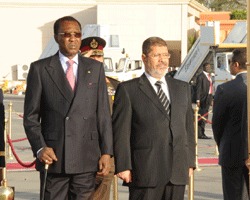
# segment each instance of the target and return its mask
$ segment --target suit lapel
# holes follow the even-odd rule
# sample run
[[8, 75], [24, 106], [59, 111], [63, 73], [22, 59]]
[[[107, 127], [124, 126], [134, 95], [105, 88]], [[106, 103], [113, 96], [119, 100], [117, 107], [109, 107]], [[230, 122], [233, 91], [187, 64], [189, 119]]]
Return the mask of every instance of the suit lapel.
[[160, 101], [154, 89], [151, 84], [147, 78], [145, 74], [143, 74], [140, 78], [139, 82], [139, 86], [142, 91], [153, 103], [168, 119], [169, 117]]
[[46, 69], [51, 78], [54, 82], [56, 86], [57, 86], [59, 90], [68, 102], [71, 102], [74, 97], [74, 93], [71, 89], [69, 84], [63, 71], [62, 66], [60, 62], [58, 53], [51, 58], [51, 60], [50, 65], [46, 67]]
[[176, 88], [176, 84], [174, 84], [173, 79], [174, 78], [166, 77], [166, 81], [168, 86], [168, 91], [169, 91], [171, 106], [171, 110], [173, 109], [174, 111], [176, 104], [175, 106], [176, 98], [179, 98], [175, 95], [179, 93], [177, 92], [176, 92], [178, 88]]
[[78, 74], [77, 83], [75, 96], [76, 94], [75, 99], [82, 92], [86, 92], [86, 90], [84, 91], [84, 87], [92, 83], [88, 83], [89, 78], [91, 77], [93, 72], [91, 66], [89, 62], [90, 61], [81, 57], [83, 56], [79, 55], [79, 57], [78, 62], [79, 60], [78, 67]]

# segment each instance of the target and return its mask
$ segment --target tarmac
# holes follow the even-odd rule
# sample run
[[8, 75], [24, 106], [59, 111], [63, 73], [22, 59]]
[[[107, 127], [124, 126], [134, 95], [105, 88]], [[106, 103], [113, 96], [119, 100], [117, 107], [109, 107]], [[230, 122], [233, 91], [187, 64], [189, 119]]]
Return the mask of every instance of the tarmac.
[[[29, 143], [26, 138], [22, 124], [23, 102], [24, 95], [5, 95], [4, 105], [5, 103], [5, 117], [8, 118], [11, 116], [11, 141], [12, 139], [15, 153], [13, 153], [8, 146], [6, 151], [7, 171], [7, 182], [9, 187], [14, 187], [15, 193], [15, 200], [39, 200], [39, 173], [35, 171], [34, 166], [26, 168], [21, 166], [18, 162], [17, 159], [24, 164], [29, 164], [34, 161], [34, 158]], [[197, 144], [198, 156], [197, 155], [198, 160], [197, 169], [194, 173], [194, 184], [193, 199], [198, 200], [222, 200], [223, 198], [221, 180], [221, 169], [218, 164], [215, 140], [213, 139], [199, 139]], [[123, 186], [121, 180], [118, 180], [118, 195], [114, 196], [115, 193], [113, 189], [114, 183], [112, 186], [110, 200], [128, 200], [128, 188]], [[206, 135], [212, 137], [213, 137], [211, 126], [211, 124], [207, 124], [206, 129]], [[188, 198], [189, 188], [187, 185], [185, 195], [185, 200], [192, 200]], [[9, 112], [10, 102], [12, 105], [12, 112], [10, 116]], [[211, 113], [209, 119], [211, 120]], [[18, 157], [16, 160], [15, 155]], [[7, 124], [7, 130], [9, 127]]]

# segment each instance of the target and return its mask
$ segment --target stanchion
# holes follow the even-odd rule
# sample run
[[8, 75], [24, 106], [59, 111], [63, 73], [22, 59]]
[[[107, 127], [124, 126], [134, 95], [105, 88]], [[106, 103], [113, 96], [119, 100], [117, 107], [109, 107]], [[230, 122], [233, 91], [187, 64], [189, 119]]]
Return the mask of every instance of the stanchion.
[[216, 144], [215, 151], [215, 155], [218, 156], [219, 156], [218, 146]]
[[189, 178], [189, 185], [188, 196], [188, 200], [194, 200], [194, 171], [193, 173]]
[[[7, 179], [6, 172], [6, 168], [5, 166], [2, 170], [2, 180], [3, 178], [0, 188], [0, 200], [13, 200], [14, 198], [14, 190], [10, 187], [7, 186]], [[5, 128], [4, 133], [4, 139], [6, 145], [7, 143], [7, 133]], [[6, 154], [5, 152], [4, 159], [6, 159]], [[7, 122], [6, 118], [5, 120], [5, 124]]]
[[113, 200], [118, 200], [118, 179], [116, 175], [114, 175], [113, 182]]
[[[8, 128], [8, 133], [10, 140], [12, 137], [12, 102], [10, 102], [8, 106], [9, 106], [9, 113]], [[12, 160], [13, 158], [11, 148], [9, 144], [7, 143], [5, 144], [8, 144], [8, 159]]]
[[13, 200], [14, 198], [14, 192], [12, 188], [7, 186], [6, 172], [6, 168], [3, 168], [2, 170], [2, 174], [3, 180], [0, 187], [0, 200]]
[[203, 169], [199, 168], [198, 161], [198, 114], [199, 108], [197, 104], [196, 105], [194, 109], [194, 116], [195, 120], [194, 124], [195, 130], [195, 161], [196, 169], [197, 171], [201, 171]]

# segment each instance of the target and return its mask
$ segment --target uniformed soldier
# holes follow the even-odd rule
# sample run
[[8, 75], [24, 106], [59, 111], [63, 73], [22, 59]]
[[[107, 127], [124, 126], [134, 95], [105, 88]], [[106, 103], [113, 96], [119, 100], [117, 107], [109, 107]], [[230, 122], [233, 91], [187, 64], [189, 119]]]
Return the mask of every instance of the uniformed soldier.
[[[89, 37], [84, 39], [83, 38], [80, 49], [82, 55], [86, 57], [89, 57], [104, 63], [104, 54], [103, 50], [106, 45], [106, 41], [103, 39], [99, 37]], [[111, 162], [111, 168], [110, 173], [106, 176], [99, 176], [97, 173], [96, 180], [96, 188], [94, 196], [94, 200], [109, 200], [111, 184], [114, 176], [114, 160], [112, 157]], [[106, 76], [106, 80], [108, 91], [110, 107], [112, 113], [113, 96], [119, 82], [119, 81], [116, 80], [112, 78]]]

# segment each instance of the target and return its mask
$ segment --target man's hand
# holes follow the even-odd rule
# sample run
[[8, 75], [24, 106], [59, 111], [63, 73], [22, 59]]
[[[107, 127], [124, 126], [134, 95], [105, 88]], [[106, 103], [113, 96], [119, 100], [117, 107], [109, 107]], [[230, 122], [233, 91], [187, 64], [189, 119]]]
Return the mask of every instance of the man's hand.
[[38, 154], [37, 156], [40, 161], [46, 163], [44, 164], [49, 164], [49, 165], [53, 163], [53, 161], [57, 161], [57, 158], [55, 154], [53, 149], [49, 147], [44, 147]]
[[102, 175], [104, 176], [108, 175], [111, 168], [110, 160], [110, 156], [111, 155], [106, 154], [102, 155], [99, 161], [99, 171], [98, 173], [97, 171], [98, 175]]
[[117, 174], [118, 177], [127, 183], [132, 182], [132, 178], [131, 171], [130, 170], [126, 170], [126, 171], [121, 172]]
[[86, 57], [90, 57], [92, 55], [93, 51], [94, 50], [90, 50], [83, 56]]
[[249, 171], [250, 169], [250, 159], [249, 157], [246, 161], [245, 159], [245, 163]]
[[197, 100], [196, 103], [199, 108], [200, 108], [200, 100]]
[[190, 178], [193, 174], [194, 169], [193, 168], [189, 168], [189, 176]]

